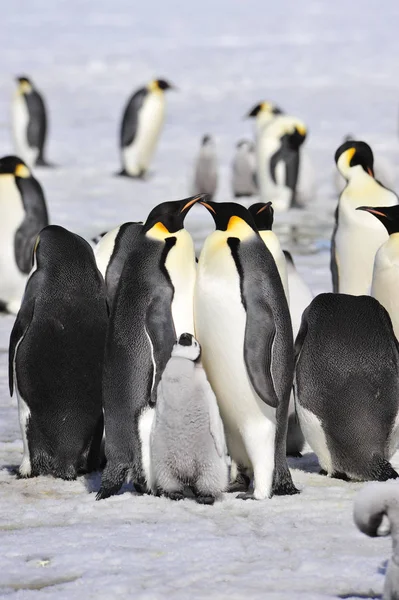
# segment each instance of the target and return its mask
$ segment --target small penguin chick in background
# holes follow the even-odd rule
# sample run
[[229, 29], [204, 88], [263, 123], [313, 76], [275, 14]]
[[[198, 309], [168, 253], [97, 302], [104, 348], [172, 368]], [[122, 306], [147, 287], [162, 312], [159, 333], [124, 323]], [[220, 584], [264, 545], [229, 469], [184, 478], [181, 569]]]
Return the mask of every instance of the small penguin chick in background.
[[227, 453], [223, 426], [215, 396], [199, 361], [201, 350], [198, 341], [189, 333], [183, 333], [174, 346], [158, 387], [154, 421], [151, 433], [151, 488], [154, 494], [162, 494], [174, 500], [184, 499], [184, 491], [188, 486], [194, 494], [197, 502], [203, 504], [212, 504], [228, 486], [228, 476]]
[[[363, 487], [356, 497], [354, 504], [354, 520], [356, 525], [361, 532], [371, 537], [384, 536], [391, 534], [392, 540], [392, 556], [387, 568], [384, 587], [383, 600], [395, 600], [399, 598], [399, 489], [397, 484], [389, 483], [372, 483]], [[384, 517], [388, 520], [389, 524], [383, 522]]]
[[194, 175], [192, 187], [192, 195], [196, 194], [205, 193], [210, 195], [211, 200], [216, 193], [218, 181], [218, 169], [215, 143], [213, 139], [210, 135], [204, 135], [201, 143], [201, 147], [194, 166]]

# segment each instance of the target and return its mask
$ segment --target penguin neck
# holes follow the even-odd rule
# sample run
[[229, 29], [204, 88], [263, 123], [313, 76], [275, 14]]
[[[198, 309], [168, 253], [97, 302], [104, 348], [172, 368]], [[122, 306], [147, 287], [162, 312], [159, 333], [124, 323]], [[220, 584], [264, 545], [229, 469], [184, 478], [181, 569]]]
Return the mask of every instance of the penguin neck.
[[388, 268], [395, 264], [395, 266], [399, 266], [399, 231], [390, 235], [388, 239], [380, 248], [377, 254], [376, 259], [376, 267], [378, 263], [379, 268]]

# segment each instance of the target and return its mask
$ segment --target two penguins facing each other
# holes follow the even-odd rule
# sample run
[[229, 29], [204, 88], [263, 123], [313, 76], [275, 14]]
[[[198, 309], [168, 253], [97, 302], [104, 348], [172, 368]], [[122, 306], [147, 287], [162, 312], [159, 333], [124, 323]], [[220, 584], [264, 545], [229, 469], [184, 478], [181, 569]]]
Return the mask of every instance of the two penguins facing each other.
[[[212, 389], [218, 393], [219, 410], [224, 423], [228, 451], [239, 471], [254, 479], [254, 492], [250, 493], [245, 479], [243, 497], [265, 498], [275, 493], [296, 493], [285, 457], [287, 415], [293, 372], [293, 348], [288, 306], [278, 271], [247, 210], [239, 205], [210, 203], [203, 196], [161, 204], [151, 211], [145, 223], [128, 223], [103, 236], [95, 252], [102, 257], [103, 280], [90, 247], [82, 238], [54, 225], [43, 229], [34, 253], [35, 267], [28, 281], [23, 302], [10, 339], [10, 385], [17, 393], [25, 452], [19, 473], [23, 476], [50, 474], [68, 479], [99, 466], [101, 461], [102, 411], [104, 407], [106, 464], [98, 499], [117, 493], [124, 481], [131, 479], [139, 491], [162, 491], [179, 496], [183, 482], [189, 484], [199, 501], [210, 503], [228, 484], [223, 432]], [[205, 373], [196, 366], [194, 373], [201, 375], [198, 385], [209, 402], [203, 406], [214, 422], [207, 444], [212, 460], [195, 460], [195, 454], [186, 458], [185, 465], [193, 458], [191, 473], [176, 473], [176, 464], [165, 480], [166, 465], [159, 471], [151, 457], [162, 437], [161, 407], [167, 403], [167, 386], [161, 375], [167, 376], [175, 339], [193, 339], [195, 305], [197, 336], [202, 347]], [[193, 242], [183, 225], [188, 210], [199, 201], [213, 215], [217, 230], [208, 237], [199, 260], [197, 275]], [[31, 348], [39, 342], [47, 360], [38, 360]], [[163, 390], [159, 410], [156, 401], [158, 388]], [[226, 286], [232, 302], [226, 313]], [[51, 423], [47, 415], [49, 403], [53, 409]], [[245, 307], [239, 290], [244, 289]], [[212, 337], [217, 328], [219, 342]], [[77, 258], [78, 271], [71, 267]], [[55, 294], [46, 297], [50, 287]]]

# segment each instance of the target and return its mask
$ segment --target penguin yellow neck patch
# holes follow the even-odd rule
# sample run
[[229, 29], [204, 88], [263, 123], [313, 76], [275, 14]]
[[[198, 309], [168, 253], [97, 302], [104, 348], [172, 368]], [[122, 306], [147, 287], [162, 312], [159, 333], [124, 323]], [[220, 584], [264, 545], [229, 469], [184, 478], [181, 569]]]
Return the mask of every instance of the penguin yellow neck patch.
[[172, 234], [169, 231], [162, 222], [158, 222], [145, 234], [148, 236], [154, 238], [158, 240], [166, 240], [164, 239]]
[[156, 80], [149, 82], [148, 88], [150, 92], [157, 92], [159, 93], [163, 91], [164, 90], [161, 90], [158, 84], [158, 81]]
[[27, 166], [21, 163], [17, 165], [17, 166], [14, 173], [16, 177], [25, 178], [29, 178], [30, 176], [30, 172]]
[[237, 237], [242, 240], [256, 234], [253, 230], [244, 220], [237, 216], [232, 216], [229, 220], [227, 227], [227, 231], [230, 237], [231, 236]]

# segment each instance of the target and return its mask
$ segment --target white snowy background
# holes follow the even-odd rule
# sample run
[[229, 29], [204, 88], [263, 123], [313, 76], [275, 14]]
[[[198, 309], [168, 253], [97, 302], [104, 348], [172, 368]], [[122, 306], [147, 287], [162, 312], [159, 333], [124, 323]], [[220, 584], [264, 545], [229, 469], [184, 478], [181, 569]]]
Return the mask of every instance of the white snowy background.
[[[368, 141], [376, 152], [398, 165], [399, 38], [398, 33], [399, 5], [396, 0], [369, 3], [362, 0], [202, 0], [198, 2], [178, 0], [0, 0], [0, 154], [13, 152], [8, 122], [15, 75], [30, 75], [46, 98], [52, 120], [48, 156], [60, 168], [35, 172], [44, 187], [52, 221], [88, 237], [124, 221], [144, 219], [155, 203], [187, 196], [193, 158], [204, 132], [215, 135], [220, 163], [219, 200], [230, 200], [230, 165], [236, 140], [251, 135], [252, 123], [242, 116], [261, 99], [270, 99], [306, 121], [310, 130], [307, 145], [316, 166], [319, 189], [314, 203], [307, 211], [276, 218], [276, 229], [294, 255], [298, 267], [315, 294], [330, 289], [328, 246], [336, 200], [332, 184], [333, 154], [347, 132]], [[186, 500], [177, 504], [165, 499], [136, 496], [128, 486], [121, 495], [95, 503], [99, 475], [69, 483], [42, 477], [28, 481], [17, 480], [9, 468], [20, 464], [22, 449], [16, 403], [9, 398], [7, 375], [8, 340], [13, 317], [0, 317], [0, 596], [18, 599], [147, 599], [306, 599], [379, 597], [383, 584], [384, 562], [390, 555], [390, 539], [370, 540], [358, 532], [352, 521], [352, 500], [361, 486], [319, 476], [317, 460], [312, 452], [290, 462], [294, 481], [303, 492], [298, 496], [243, 503], [230, 494], [210, 508]], [[117, 143], [121, 112], [130, 93], [153, 77], [167, 78], [180, 88], [168, 95], [168, 117], [148, 182], [137, 182], [111, 176], [119, 167]], [[198, 244], [214, 226], [205, 210], [195, 206], [186, 221]], [[399, 453], [392, 462], [399, 468]]]

